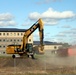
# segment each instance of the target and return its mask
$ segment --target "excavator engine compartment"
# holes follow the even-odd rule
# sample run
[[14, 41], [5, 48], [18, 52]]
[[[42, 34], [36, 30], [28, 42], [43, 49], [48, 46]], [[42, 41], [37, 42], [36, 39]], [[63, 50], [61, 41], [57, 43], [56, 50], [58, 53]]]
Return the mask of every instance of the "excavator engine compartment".
[[6, 53], [8, 54], [12, 54], [23, 53], [21, 49], [21, 45], [17, 45], [11, 44], [12, 45], [8, 45], [6, 49]]

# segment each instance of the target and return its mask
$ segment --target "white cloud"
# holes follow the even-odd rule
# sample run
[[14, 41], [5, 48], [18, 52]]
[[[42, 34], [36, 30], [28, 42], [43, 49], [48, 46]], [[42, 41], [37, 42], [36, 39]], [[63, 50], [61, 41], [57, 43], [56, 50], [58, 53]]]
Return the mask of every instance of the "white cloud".
[[31, 23], [29, 19], [26, 19], [24, 23], [23, 22], [22, 26], [26, 26], [31, 25]]
[[37, 18], [41, 17], [39, 13], [38, 12], [34, 12], [29, 14], [29, 18], [32, 20], [36, 20]]
[[[72, 30], [70, 29], [68, 30], [67, 30], [60, 32], [56, 35], [54, 36], [61, 41], [62, 42], [66, 42], [70, 44], [72, 44], [73, 41], [76, 41], [76, 39], [73, 38], [76, 38], [76, 30]], [[62, 40], [60, 40], [60, 39], [61, 39]]]
[[5, 26], [15, 26], [16, 24], [16, 23], [14, 20], [13, 21], [14, 17], [11, 13], [1, 13], [0, 16], [0, 26], [4, 27]]
[[61, 38], [67, 37], [66, 34], [57, 34], [56, 37], [63, 37]]
[[64, 34], [68, 35], [72, 34], [76, 34], [76, 30], [69, 29], [69, 30], [62, 31], [61, 33]]
[[64, 11], [62, 12], [56, 11], [51, 8], [48, 9], [48, 10], [42, 13], [34, 12], [30, 13], [29, 15], [29, 19], [32, 20], [36, 20], [40, 18], [42, 18], [45, 24], [50, 24], [48, 25], [52, 24], [56, 24], [61, 20], [72, 19], [76, 17], [76, 14], [73, 13], [73, 11]]
[[11, 20], [12, 21], [0, 21], [0, 25], [1, 27], [10, 26], [15, 26], [16, 24], [16, 22]]
[[46, 4], [50, 3], [51, 0], [39, 0], [41, 1], [37, 1], [36, 4], [41, 5], [42, 4]]
[[76, 31], [76, 28], [73, 28], [70, 30], [75, 31]]
[[29, 22], [25, 22], [27, 23], [23, 23], [22, 26], [27, 26], [32, 24]]
[[64, 38], [58, 37], [60, 38], [55, 37], [51, 38], [53, 37], [47, 37], [43, 40], [47, 41], [45, 40], [49, 41], [54, 42], [64, 42]]
[[61, 2], [63, 0], [39, 0], [41, 1], [38, 1], [35, 3], [39, 5], [44, 4], [48, 4], [54, 2]]
[[64, 25], [60, 28], [71, 28], [71, 26], [69, 25]]
[[0, 26], [6, 26], [4, 22], [2, 21], [0, 21]]
[[16, 26], [14, 25], [18, 24], [14, 21], [12, 20], [8, 22], [8, 25]]
[[4, 13], [0, 14], [0, 21], [5, 21], [12, 20], [14, 18], [12, 14], [8, 13]]

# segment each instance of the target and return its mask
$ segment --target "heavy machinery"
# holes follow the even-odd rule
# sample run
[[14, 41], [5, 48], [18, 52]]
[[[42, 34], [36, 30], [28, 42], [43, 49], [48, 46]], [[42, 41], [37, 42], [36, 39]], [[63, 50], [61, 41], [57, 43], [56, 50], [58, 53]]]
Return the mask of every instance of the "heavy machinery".
[[6, 53], [9, 54], [13, 54], [12, 57], [15, 58], [15, 54], [19, 54], [21, 56], [25, 55], [29, 57], [29, 56], [33, 57], [31, 58], [34, 59], [34, 55], [33, 44], [32, 43], [28, 43], [28, 39], [31, 34], [38, 28], [39, 29], [40, 43], [39, 53], [44, 53], [44, 47], [43, 42], [44, 34], [43, 30], [44, 32], [43, 26], [43, 22], [41, 18], [28, 29], [24, 32], [23, 40], [22, 45], [13, 45], [15, 44], [11, 45], [8, 45], [6, 49]]

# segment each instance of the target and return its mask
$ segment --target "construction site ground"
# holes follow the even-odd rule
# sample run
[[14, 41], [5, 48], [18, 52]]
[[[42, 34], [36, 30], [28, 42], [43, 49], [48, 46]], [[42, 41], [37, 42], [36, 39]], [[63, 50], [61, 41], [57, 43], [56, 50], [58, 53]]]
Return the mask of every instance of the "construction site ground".
[[59, 56], [56, 54], [52, 54], [51, 51], [47, 50], [44, 55], [39, 55], [35, 54], [35, 59], [28, 58], [24, 57], [18, 57], [14, 59], [12, 57], [4, 56], [0, 56], [0, 75], [76, 75], [76, 56]]

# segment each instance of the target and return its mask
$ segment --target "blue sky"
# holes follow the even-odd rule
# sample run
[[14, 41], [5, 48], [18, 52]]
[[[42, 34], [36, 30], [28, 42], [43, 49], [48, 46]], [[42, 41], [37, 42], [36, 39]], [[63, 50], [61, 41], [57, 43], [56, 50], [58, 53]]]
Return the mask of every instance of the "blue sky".
[[[67, 42], [72, 44], [76, 44], [76, 7], [75, 9], [76, 5], [76, 0], [0, 0], [0, 28], [16, 28], [27, 29], [40, 18], [42, 18], [42, 19], [44, 23], [44, 40], [48, 41], [57, 42]], [[38, 32], [37, 30], [33, 35], [34, 35], [34, 40], [38, 39], [39, 41], [39, 37]]]

